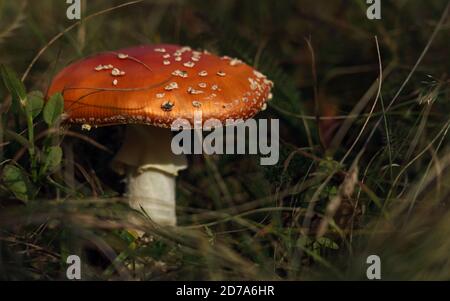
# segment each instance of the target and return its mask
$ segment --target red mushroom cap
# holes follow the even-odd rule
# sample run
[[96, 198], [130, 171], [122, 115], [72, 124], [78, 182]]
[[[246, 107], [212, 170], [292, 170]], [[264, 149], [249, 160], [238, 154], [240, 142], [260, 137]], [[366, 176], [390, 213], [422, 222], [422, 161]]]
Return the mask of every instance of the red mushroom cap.
[[273, 85], [264, 75], [237, 59], [226, 57], [220, 57], [204, 52], [193, 51], [188, 47], [182, 47], [174, 45], [149, 45], [102, 53], [80, 60], [63, 69], [54, 79], [48, 91], [48, 96], [61, 91], [65, 101], [65, 112], [69, 122], [96, 125], [135, 123], [167, 127], [177, 118], [184, 118], [193, 123], [194, 111], [202, 111], [202, 119], [216, 118], [223, 122], [227, 119], [246, 119], [252, 117], [263, 108], [270, 97], [270, 91]]

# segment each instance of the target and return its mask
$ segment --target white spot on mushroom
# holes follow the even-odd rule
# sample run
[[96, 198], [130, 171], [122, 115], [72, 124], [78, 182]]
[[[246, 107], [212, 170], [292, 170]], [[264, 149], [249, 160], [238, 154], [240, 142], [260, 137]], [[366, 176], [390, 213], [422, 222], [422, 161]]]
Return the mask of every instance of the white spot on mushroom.
[[219, 89], [218, 85], [215, 84], [211, 86], [211, 89], [214, 91], [220, 90]]
[[163, 63], [165, 65], [170, 65], [170, 61], [168, 60], [164, 60]]
[[170, 91], [176, 89], [178, 89], [178, 84], [176, 82], [172, 82], [166, 86], [165, 89], [166, 91]]
[[260, 71], [254, 70], [253, 72], [256, 77], [262, 79], [266, 78], [266, 76], [259, 72]]
[[261, 108], [261, 111], [263, 111], [267, 109], [267, 103], [264, 103]]
[[192, 104], [194, 107], [199, 108], [201, 107], [201, 103], [198, 101], [193, 101]]
[[156, 96], [158, 98], [163, 98], [165, 95], [165, 93], [157, 93]]
[[166, 53], [168, 54], [164, 54], [163, 57], [165, 59], [166, 59], [170, 58], [170, 54]]
[[201, 88], [206, 88], [207, 86], [207, 84], [202, 82], [203, 83], [199, 83], [198, 86]]
[[173, 59], [178, 62], [182, 60], [181, 56], [177, 56]]
[[202, 77], [206, 77], [208, 75], [207, 71], [203, 70], [204, 71], [201, 71], [197, 74]]
[[256, 90], [258, 88], [259, 84], [252, 78], [248, 78], [249, 84], [250, 82], [250, 87], [252, 90]]
[[188, 73], [186, 71], [176, 70], [172, 72], [172, 75], [177, 76], [184, 78], [188, 77]]
[[243, 63], [242, 62], [242, 61], [238, 59], [234, 58], [230, 60], [229, 65], [232, 66], [236, 66]]
[[121, 76], [125, 75], [125, 72], [120, 70], [117, 68], [113, 68], [111, 72], [111, 75], [114, 76]]
[[116, 80], [115, 78], [112, 82], [113, 85], [116, 86], [117, 86], [118, 82], [117, 78]]
[[94, 69], [97, 71], [106, 70], [113, 69], [113, 65], [110, 64], [106, 65], [101, 65], [101, 64], [97, 66]]
[[179, 51], [183, 53], [184, 52], [193, 50], [190, 48], [192, 47], [187, 46], [183, 46], [185, 47], [182, 47]]
[[192, 87], [188, 87], [187, 92], [190, 94], [201, 94], [205, 92], [202, 91], [193, 89]]
[[166, 49], [164, 48], [155, 48], [154, 51], [157, 52], [165, 53], [166, 51]]
[[274, 83], [272, 81], [265, 79], [264, 78], [264, 83], [272, 87], [274, 86]]
[[191, 68], [195, 66], [195, 63], [191, 61], [189, 61], [183, 64], [185, 67]]
[[226, 73], [222, 71], [218, 71], [217, 74], [219, 76], [223, 77], [227, 74]]
[[128, 55], [123, 53], [118, 53], [117, 56], [119, 59], [124, 59], [128, 58]]
[[216, 97], [217, 95], [214, 93], [213, 93], [208, 96], [204, 98], [208, 100], [209, 100]]

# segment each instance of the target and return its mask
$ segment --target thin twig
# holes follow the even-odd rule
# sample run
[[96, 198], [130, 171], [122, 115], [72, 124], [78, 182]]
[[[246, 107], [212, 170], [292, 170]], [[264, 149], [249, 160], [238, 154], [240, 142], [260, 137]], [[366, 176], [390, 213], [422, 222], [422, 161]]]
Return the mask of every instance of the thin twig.
[[[348, 156], [349, 156], [361, 137], [365, 130], [369, 121], [371, 118], [377, 104], [380, 97], [382, 84], [383, 76], [383, 72], [382, 63], [379, 45], [377, 36], [375, 36], [375, 40], [377, 51], [379, 65], [379, 69], [378, 86], [376, 97], [368, 116], [365, 121], [361, 130], [351, 146], [346, 153], [342, 158], [339, 164], [343, 164], [343, 163]], [[355, 159], [356, 160], [359, 158]]]
[[321, 149], [323, 152], [325, 149], [325, 144], [323, 140], [322, 134], [320, 130], [319, 123], [320, 125], [320, 106], [319, 102], [317, 76], [316, 67], [316, 63], [315, 54], [310, 38], [308, 39], [305, 38], [311, 57], [311, 70], [313, 79], [314, 99], [314, 105], [315, 115], [317, 134], [319, 138], [319, 141]]
[[[405, 87], [420, 64], [428, 51], [437, 34], [440, 30], [444, 23], [447, 18], [450, 8], [450, 1], [444, 10], [439, 22], [436, 26], [431, 36], [415, 64], [409, 73], [407, 77], [397, 92], [394, 96], [389, 104], [386, 108], [385, 112], [388, 112], [391, 108], [402, 92]], [[377, 121], [372, 130], [368, 136], [358, 156], [359, 158], [363, 154], [376, 131], [383, 119], [382, 115]]]

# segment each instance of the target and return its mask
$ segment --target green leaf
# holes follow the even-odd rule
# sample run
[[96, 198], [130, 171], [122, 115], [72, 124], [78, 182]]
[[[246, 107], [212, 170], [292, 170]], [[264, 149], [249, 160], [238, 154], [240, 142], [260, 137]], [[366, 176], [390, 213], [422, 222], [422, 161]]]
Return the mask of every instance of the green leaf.
[[44, 163], [42, 167], [41, 168], [41, 175], [51, 172], [58, 168], [62, 160], [62, 157], [63, 153], [61, 147], [57, 146], [50, 146], [46, 151], [44, 155]]
[[27, 115], [31, 116], [32, 118], [33, 119], [37, 117], [41, 112], [43, 108], [44, 104], [44, 97], [41, 91], [33, 91], [28, 94], [28, 100], [26, 105], [26, 109]]
[[335, 250], [339, 249], [339, 245], [330, 239], [325, 237], [321, 237], [317, 239], [317, 242], [322, 246], [329, 249], [333, 249]]
[[13, 110], [17, 112], [20, 107], [25, 103], [27, 98], [25, 86], [23, 84], [19, 79], [13, 70], [1, 64], [0, 69], [1, 75], [6, 88], [8, 89], [11, 94], [12, 98], [12, 104]]
[[58, 92], [51, 96], [44, 108], [43, 115], [44, 121], [50, 126], [54, 125], [54, 124], [58, 119], [63, 112], [64, 108], [64, 101], [62, 95]]
[[4, 184], [10, 192], [11, 191], [15, 196], [15, 197], [23, 201], [28, 201], [30, 197], [31, 193], [30, 184], [29, 180], [25, 173], [18, 167], [14, 165], [6, 165], [3, 170], [2, 178]]
[[135, 242], [136, 238], [133, 234], [135, 233], [132, 233], [128, 230], [122, 230], [117, 233], [121, 239], [125, 241], [128, 244], [133, 244], [131, 243]]

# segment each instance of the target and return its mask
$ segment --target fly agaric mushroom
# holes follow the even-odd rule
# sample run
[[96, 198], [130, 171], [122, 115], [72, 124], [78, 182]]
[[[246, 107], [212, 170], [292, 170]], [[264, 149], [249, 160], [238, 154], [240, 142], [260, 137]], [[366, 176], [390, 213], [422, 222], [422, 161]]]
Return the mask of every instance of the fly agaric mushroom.
[[215, 118], [223, 122], [227, 119], [249, 119], [266, 106], [266, 101], [271, 98], [270, 90], [273, 85], [264, 75], [237, 59], [216, 56], [206, 52], [194, 51], [190, 48], [173, 45], [153, 45], [135, 47], [112, 52], [105, 52], [74, 63], [62, 70], [54, 79], [48, 91], [48, 96], [60, 91], [64, 98], [66, 122], [80, 124], [85, 127], [108, 125], [128, 124], [123, 144], [113, 160], [112, 166], [115, 171], [127, 174], [128, 182], [127, 193], [132, 207], [138, 210], [141, 206], [155, 222], [162, 225], [176, 225], [175, 204], [175, 180], [178, 172], [187, 167], [185, 155], [174, 155], [171, 150], [171, 123], [179, 118], [188, 119], [193, 125], [194, 113], [200, 110], [204, 119]]

